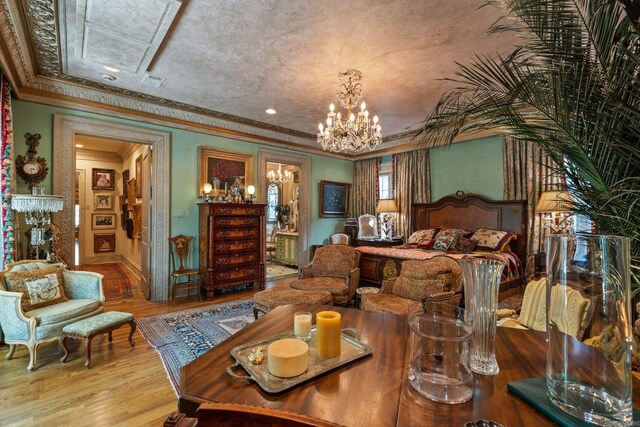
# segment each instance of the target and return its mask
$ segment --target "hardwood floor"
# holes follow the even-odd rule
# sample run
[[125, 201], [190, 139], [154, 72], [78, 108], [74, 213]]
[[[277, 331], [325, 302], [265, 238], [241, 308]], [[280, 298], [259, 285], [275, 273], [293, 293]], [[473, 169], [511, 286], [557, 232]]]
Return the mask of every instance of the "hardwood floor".
[[[135, 347], [131, 348], [127, 341], [129, 327], [124, 327], [113, 332], [113, 343], [108, 343], [106, 335], [94, 338], [92, 346], [91, 368], [86, 370], [84, 349], [70, 344], [71, 353], [65, 365], [59, 361], [63, 353], [56, 342], [43, 344], [39, 347], [37, 368], [31, 373], [27, 372], [28, 354], [25, 346], [18, 346], [12, 360], [3, 359], [9, 347], [0, 347], [0, 425], [5, 426], [108, 426], [121, 425], [126, 426], [161, 425], [166, 416], [177, 409], [177, 398], [171, 386], [159, 356], [137, 330], [134, 335]], [[178, 299], [174, 302], [150, 302], [140, 298], [105, 303], [105, 309], [129, 312], [139, 318], [236, 300], [251, 298], [255, 290], [224, 293], [211, 301], [199, 302], [196, 297]], [[286, 283], [290, 278], [266, 283], [267, 287]]]

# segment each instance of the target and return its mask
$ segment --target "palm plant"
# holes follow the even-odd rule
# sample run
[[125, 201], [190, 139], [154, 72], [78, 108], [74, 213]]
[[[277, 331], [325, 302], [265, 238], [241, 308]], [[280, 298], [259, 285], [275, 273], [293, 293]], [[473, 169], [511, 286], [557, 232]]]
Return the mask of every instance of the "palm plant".
[[489, 1], [487, 5], [501, 5], [509, 13], [490, 28], [490, 33], [513, 32], [518, 43], [510, 54], [495, 57], [477, 56], [449, 79], [457, 83], [455, 88], [444, 94], [425, 121], [424, 126], [417, 136], [425, 146], [431, 147], [450, 144], [458, 134], [492, 130], [535, 143], [552, 158], [567, 178], [569, 189], [577, 200], [576, 212], [588, 215], [594, 222], [599, 233], [631, 237], [632, 275], [635, 290], [640, 286], [640, 133], [640, 3], [635, 0], [505, 0]]

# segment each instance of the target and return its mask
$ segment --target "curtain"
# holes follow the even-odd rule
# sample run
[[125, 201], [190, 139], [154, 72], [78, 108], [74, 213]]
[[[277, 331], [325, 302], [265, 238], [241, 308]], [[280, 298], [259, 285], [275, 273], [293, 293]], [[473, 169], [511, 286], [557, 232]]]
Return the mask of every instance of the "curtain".
[[357, 218], [361, 215], [366, 214], [375, 214], [378, 197], [379, 158], [373, 158], [371, 159], [358, 160], [354, 162], [353, 192], [354, 206], [354, 211], [353, 216]]
[[549, 190], [557, 190], [563, 188], [564, 180], [558, 173], [558, 168], [551, 158], [542, 151], [538, 146], [531, 142], [520, 140], [510, 137], [505, 137], [503, 144], [504, 178], [504, 200], [527, 200], [527, 257], [525, 271], [527, 275], [534, 274], [534, 255], [544, 251], [542, 214], [535, 214], [535, 206], [542, 192]]
[[0, 192], [1, 204], [0, 209], [2, 252], [1, 266], [3, 269], [5, 264], [12, 262], [16, 259], [16, 247], [17, 249], [16, 236], [17, 230], [14, 231], [15, 215], [11, 208], [11, 194], [15, 192], [14, 148], [13, 133], [13, 125], [11, 105], [11, 97], [9, 83], [1, 69], [0, 72], [0, 153], [1, 157], [0, 168]]
[[396, 215], [396, 219], [394, 225], [394, 234], [398, 236], [404, 236], [405, 242], [410, 235], [412, 223], [412, 209], [413, 203], [426, 203], [430, 201], [430, 178], [429, 157], [427, 148], [393, 155], [393, 195], [400, 212]]

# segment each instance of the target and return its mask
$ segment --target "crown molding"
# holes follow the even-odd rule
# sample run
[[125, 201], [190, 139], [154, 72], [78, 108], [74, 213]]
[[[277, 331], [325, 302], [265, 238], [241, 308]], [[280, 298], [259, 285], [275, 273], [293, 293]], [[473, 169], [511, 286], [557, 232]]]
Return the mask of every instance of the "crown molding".
[[76, 148], [76, 160], [97, 161], [117, 163], [121, 163], [123, 160], [119, 153], [96, 150], [80, 148]]

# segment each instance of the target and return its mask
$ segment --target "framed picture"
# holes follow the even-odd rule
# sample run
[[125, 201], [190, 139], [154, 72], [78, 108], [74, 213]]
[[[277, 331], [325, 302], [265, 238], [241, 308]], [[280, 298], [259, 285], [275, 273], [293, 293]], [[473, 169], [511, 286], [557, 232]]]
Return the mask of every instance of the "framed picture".
[[326, 181], [320, 181], [320, 217], [331, 218], [345, 218], [350, 216], [349, 208], [350, 204], [350, 192], [351, 184]]
[[127, 184], [129, 180], [130, 176], [130, 172], [128, 168], [122, 172], [122, 194], [126, 200], [127, 198], [127, 190], [128, 192]]
[[103, 214], [101, 213], [92, 213], [92, 229], [96, 230], [99, 229], [115, 229], [116, 227], [117, 218], [116, 214], [112, 213], [107, 213]]
[[102, 169], [92, 168], [92, 189], [97, 190], [115, 190], [115, 170], [111, 169]]
[[203, 187], [206, 182], [213, 184], [214, 177], [219, 180], [219, 194], [215, 194], [215, 188], [211, 194], [212, 197], [221, 195], [225, 188], [225, 182], [229, 189], [238, 176], [244, 178], [243, 182], [246, 186], [252, 183], [252, 156], [211, 149], [207, 147], [202, 146], [198, 148], [198, 177], [197, 196], [201, 196], [203, 191]]
[[109, 210], [113, 208], [113, 194], [109, 193], [94, 193], [94, 210]]
[[94, 234], [94, 253], [105, 252], [115, 252], [115, 247], [116, 237], [115, 233], [109, 233], [105, 234]]
[[142, 196], [142, 155], [141, 155], [136, 158], [135, 163], [135, 173], [136, 171], [135, 177], [136, 181], [135, 182], [135, 197], [137, 198], [141, 198]]

